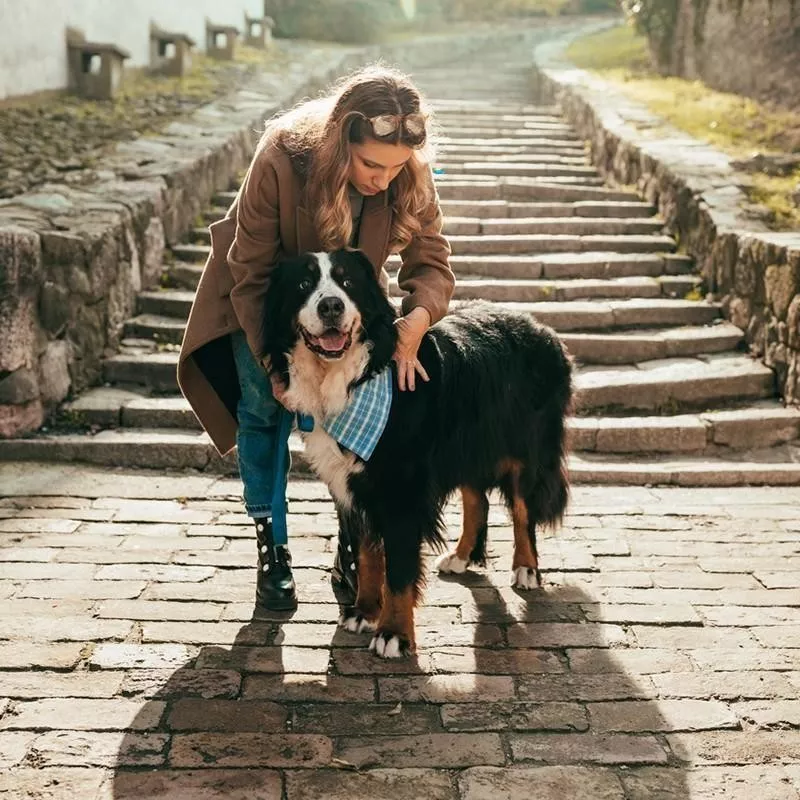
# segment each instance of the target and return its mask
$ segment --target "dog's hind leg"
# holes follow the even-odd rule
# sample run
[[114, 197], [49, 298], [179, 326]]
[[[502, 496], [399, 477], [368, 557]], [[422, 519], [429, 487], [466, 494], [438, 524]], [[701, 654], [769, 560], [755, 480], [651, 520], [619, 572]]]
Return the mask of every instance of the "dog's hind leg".
[[435, 566], [440, 573], [464, 573], [471, 563], [484, 564], [486, 557], [486, 545], [488, 524], [489, 504], [486, 493], [467, 486], [461, 487], [463, 514], [462, 533], [454, 551], [446, 553], [436, 559]]
[[510, 472], [504, 484], [504, 493], [511, 512], [514, 534], [514, 550], [512, 564], [511, 585], [516, 588], [529, 589], [541, 586], [542, 581], [539, 566], [536, 539], [536, 520], [530, 497], [523, 497], [520, 491], [520, 472], [518, 468]]

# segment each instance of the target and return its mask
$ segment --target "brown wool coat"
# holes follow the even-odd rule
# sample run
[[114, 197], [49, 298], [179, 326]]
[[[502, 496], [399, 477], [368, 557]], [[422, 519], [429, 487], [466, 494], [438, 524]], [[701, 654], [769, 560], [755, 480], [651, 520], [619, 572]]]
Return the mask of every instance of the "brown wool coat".
[[[210, 226], [211, 250], [200, 280], [185, 331], [178, 364], [178, 385], [221, 455], [234, 448], [237, 425], [236, 412], [239, 390], [229, 334], [243, 329], [253, 354], [262, 359], [263, 302], [272, 268], [282, 258], [321, 250], [311, 210], [303, 207], [303, 177], [295, 171], [287, 154], [274, 145], [261, 149], [254, 158], [240, 190], [226, 217]], [[445, 316], [455, 281], [449, 265], [450, 247], [441, 232], [443, 218], [436, 200], [423, 216], [423, 231], [401, 253], [402, 264], [398, 277], [399, 287], [407, 293], [402, 302], [403, 314], [420, 305], [429, 311], [433, 323]], [[389, 255], [389, 238], [393, 214], [387, 192], [365, 198], [357, 246], [368, 256], [384, 286], [388, 280], [383, 266]]]

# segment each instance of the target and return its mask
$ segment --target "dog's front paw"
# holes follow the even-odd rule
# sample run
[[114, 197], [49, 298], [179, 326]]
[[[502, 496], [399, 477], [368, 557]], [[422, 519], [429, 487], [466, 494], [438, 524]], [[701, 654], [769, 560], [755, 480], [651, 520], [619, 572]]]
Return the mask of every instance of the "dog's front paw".
[[520, 566], [512, 570], [511, 583], [512, 587], [526, 590], [540, 587], [542, 583], [541, 574], [538, 568], [524, 566]]
[[396, 658], [408, 656], [413, 650], [411, 643], [407, 638], [391, 631], [378, 631], [370, 643], [369, 649], [382, 658]]
[[462, 574], [466, 572], [469, 565], [469, 561], [462, 559], [454, 552], [444, 554], [436, 559], [435, 564], [436, 569], [442, 573], [449, 573]]
[[339, 625], [346, 630], [354, 633], [371, 632], [376, 630], [377, 626], [377, 619], [368, 617], [355, 608], [349, 608], [339, 617]]

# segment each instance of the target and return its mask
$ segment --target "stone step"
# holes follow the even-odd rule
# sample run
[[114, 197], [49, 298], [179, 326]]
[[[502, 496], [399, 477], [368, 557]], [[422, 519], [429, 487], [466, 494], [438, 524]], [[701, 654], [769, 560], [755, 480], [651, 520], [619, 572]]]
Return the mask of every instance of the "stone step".
[[157, 392], [174, 392], [178, 391], [176, 370], [177, 370], [178, 353], [173, 350], [151, 352], [121, 352], [103, 361], [103, 381], [112, 384], [125, 384], [145, 386]]
[[481, 160], [483, 161], [469, 161], [461, 163], [444, 163], [440, 166], [445, 170], [445, 175], [455, 172], [468, 176], [477, 175], [489, 175], [493, 177], [545, 177], [568, 176], [589, 180], [597, 177], [597, 168], [585, 164], [553, 163], [552, 164], [531, 162], [521, 163]]
[[[705, 325], [719, 319], [719, 306], [709, 303], [674, 299], [634, 297], [620, 300], [502, 301], [504, 306], [522, 313], [527, 313], [561, 333], [569, 331], [605, 331], [617, 329], [649, 328], [680, 325]], [[181, 342], [184, 328], [191, 304], [191, 292], [176, 292], [169, 316], [147, 313], [133, 318], [126, 323], [125, 337], [137, 339], [149, 339], [162, 343], [177, 344]], [[157, 301], [163, 309], [171, 296], [168, 292], [158, 293]], [[105, 361], [107, 365], [117, 358], [126, 358], [125, 353]], [[118, 377], [105, 379], [117, 382], [127, 380]]]
[[469, 200], [476, 201], [501, 199], [513, 202], [556, 202], [595, 201], [636, 201], [640, 199], [633, 193], [601, 186], [575, 185], [566, 185], [562, 183], [505, 178], [490, 183], [461, 180], [440, 184], [437, 189], [441, 201], [454, 200]]
[[435, 137], [436, 154], [451, 152], [476, 152], [482, 155], [495, 149], [532, 152], [581, 154], [586, 156], [586, 150], [582, 141], [574, 139], [563, 139], [555, 136], [551, 136], [489, 137], [457, 137], [450, 135], [443, 135]]
[[726, 353], [693, 358], [664, 359], [613, 368], [590, 367], [578, 373], [575, 382], [578, 393], [578, 408], [581, 415], [603, 411], [619, 415], [635, 411], [663, 411], [673, 414], [682, 409], [707, 409], [711, 405], [735, 400], [758, 399], [775, 396], [775, 376], [770, 369], [746, 356]]
[[539, 182], [566, 187], [589, 188], [604, 188], [604, 181], [600, 176], [594, 177], [590, 175], [568, 174], [552, 174], [507, 176], [494, 174], [488, 170], [484, 173], [468, 173], [460, 169], [460, 164], [452, 169], [436, 172], [436, 183], [438, 187], [444, 187], [451, 183], [461, 184], [500, 185], [505, 181], [514, 180], [526, 183], [522, 185], [534, 185]]
[[[450, 264], [458, 279], [466, 275], [514, 279], [539, 278], [564, 279], [573, 278], [590, 280], [606, 278], [672, 276], [685, 276], [693, 270], [693, 261], [687, 256], [672, 253], [650, 254], [630, 254], [599, 252], [582, 253], [561, 253], [530, 256], [451, 256]], [[165, 270], [169, 285], [175, 288], [195, 289], [203, 269], [203, 265], [177, 262]], [[386, 264], [391, 273], [399, 268], [399, 258], [393, 257]]]
[[590, 333], [561, 333], [560, 337], [578, 363], [586, 365], [614, 365], [633, 364], [661, 359], [689, 357], [703, 354], [722, 353], [735, 349], [743, 344], [744, 334], [739, 328], [727, 322], [718, 319], [717, 324], [696, 326], [686, 326], [657, 330], [639, 330], [622, 334]]
[[[681, 408], [706, 408], [717, 402], [768, 397], [774, 395], [774, 374], [770, 369], [746, 356], [728, 352], [713, 353], [714, 340], [710, 338], [711, 345], [696, 357], [665, 357], [633, 363], [598, 366], [591, 366], [592, 352], [588, 348], [584, 355], [586, 366], [577, 366], [576, 385], [580, 390], [580, 412], [583, 416], [595, 409], [607, 409], [616, 414], [628, 411], [665, 410], [672, 413]], [[130, 387], [141, 386], [158, 393], [174, 393], [178, 391], [176, 378], [177, 352], [139, 352], [120, 353], [104, 362], [104, 378], [107, 383]], [[686, 334], [684, 343], [691, 352], [692, 337]], [[638, 355], [632, 344], [627, 355], [632, 359]], [[695, 340], [702, 337], [702, 332], [696, 331]], [[644, 356], [653, 354], [645, 349]], [[664, 344], [665, 352], [669, 352], [668, 345]], [[580, 345], [575, 346], [577, 356]]]
[[[640, 198], [633, 192], [599, 186], [588, 186], [584, 185], [572, 186], [545, 181], [536, 181], [517, 178], [501, 178], [488, 183], [482, 180], [478, 185], [471, 177], [470, 180], [456, 181], [451, 180], [437, 187], [441, 201], [456, 200], [482, 201], [487, 200], [505, 200], [511, 202], [578, 202], [582, 201], [627, 202], [639, 202]], [[235, 198], [236, 191], [217, 192], [212, 199], [213, 205], [228, 208]]]
[[140, 315], [166, 316], [180, 317], [183, 321], [187, 318], [195, 295], [194, 291], [171, 289], [160, 289], [162, 290], [140, 292], [137, 297], [137, 308]]
[[461, 99], [455, 99], [446, 96], [436, 97], [429, 94], [428, 101], [438, 117], [444, 114], [471, 119], [475, 113], [493, 117], [509, 114], [517, 115], [521, 114], [542, 115], [559, 117], [561, 113], [559, 106], [541, 106], [528, 103], [520, 103], [508, 102], [498, 98], [492, 101]]
[[[449, 216], [444, 219], [443, 233], [449, 237], [459, 235], [507, 235], [544, 234], [585, 236], [592, 235], [642, 235], [659, 233], [663, 228], [663, 221], [657, 218], [637, 218], [623, 219], [603, 217], [599, 218], [583, 217], [570, 218], [556, 217], [500, 219], [472, 217], [461, 217]], [[190, 233], [193, 244], [210, 244], [210, 230], [206, 227], [196, 227]]]
[[776, 401], [763, 401], [748, 407], [671, 416], [633, 417], [620, 418], [606, 417], [577, 417], [570, 420], [570, 440], [572, 448], [577, 451], [603, 453], [723, 453], [727, 450], [771, 447], [797, 441], [800, 434], [800, 408], [784, 407]]
[[467, 140], [485, 139], [489, 140], [500, 139], [509, 140], [513, 142], [528, 138], [550, 138], [562, 143], [567, 142], [577, 143], [582, 141], [571, 126], [560, 123], [542, 123], [517, 127], [496, 124], [492, 125], [488, 124], [483, 126], [470, 124], [459, 126], [453, 125], [444, 127], [442, 133], [449, 141], [457, 142]]
[[573, 455], [569, 460], [570, 479], [575, 484], [650, 486], [711, 487], [800, 485], [800, 447], [791, 444], [782, 446], [740, 452], [735, 459], [732, 454], [709, 456], [704, 454], [695, 456], [653, 455], [634, 457], [628, 454], [615, 455], [582, 453]]
[[[700, 279], [692, 276], [681, 278], [666, 277], [662, 278], [645, 277], [586, 280], [562, 280], [492, 279], [459, 276], [455, 286], [454, 299], [469, 300], [486, 300], [494, 302], [539, 302], [566, 301], [582, 299], [607, 299], [681, 297], [697, 285]], [[390, 285], [392, 296], [399, 296], [403, 294], [393, 279]]]
[[[451, 217], [465, 217], [483, 219], [518, 219], [573, 218], [645, 219], [655, 215], [655, 210], [650, 204], [642, 202], [604, 201], [586, 201], [553, 203], [517, 202], [509, 202], [505, 200], [472, 201], [468, 200], [450, 200], [441, 202], [441, 208], [446, 220]], [[227, 213], [227, 207], [217, 206], [204, 211], [205, 224], [210, 224], [224, 218]]]
[[[773, 446], [795, 441], [800, 437], [800, 408], [784, 407], [776, 400], [762, 400], [737, 408], [667, 416], [638, 416], [622, 417], [594, 416], [572, 417], [569, 422], [571, 449], [583, 452], [635, 453], [715, 452]], [[72, 425], [82, 425], [88, 428], [155, 428], [200, 431], [200, 426], [188, 403], [182, 396], [150, 397], [134, 391], [110, 387], [104, 387], [91, 390], [65, 408], [65, 416]]]
[[[736, 461], [730, 457], [690, 456], [642, 456], [636, 459], [629, 454], [574, 453], [569, 457], [568, 466], [572, 482], [576, 484], [674, 485], [680, 486], [791, 485], [800, 485], [800, 448], [790, 444], [764, 450], [744, 451]], [[102, 431], [94, 435], [47, 433], [24, 439], [0, 440], [0, 460], [92, 463], [117, 467], [138, 467], [154, 469], [177, 469], [190, 468], [218, 473], [236, 474], [237, 468], [234, 455], [222, 459], [218, 456], [205, 433], [157, 429], [117, 429]], [[300, 443], [294, 438], [290, 443], [292, 454], [292, 476], [308, 476], [308, 466]]]
[[550, 165], [587, 166], [587, 158], [585, 153], [576, 149], [570, 154], [543, 152], [533, 154], [529, 152], [513, 153], [498, 152], [491, 150], [486, 150], [479, 154], [473, 151], [455, 152], [451, 150], [437, 150], [437, 158], [433, 164], [434, 168], [447, 170], [456, 168], [468, 171], [465, 166], [477, 163], [483, 166], [498, 164], [504, 167], [511, 165]]
[[505, 219], [501, 218], [455, 217], [446, 217], [444, 223], [444, 233], [449, 236], [456, 235], [514, 235], [543, 234], [587, 236], [592, 235], [643, 235], [660, 233], [664, 226], [663, 220], [655, 217], [649, 218], [567, 217], [537, 217]]
[[[673, 298], [682, 297], [699, 283], [700, 278], [693, 276], [629, 277], [605, 279], [569, 279], [565, 280], [493, 279], [477, 276], [471, 277], [460, 275], [455, 287], [454, 299], [481, 299], [497, 302], [543, 302], [606, 298], [612, 299], [640, 299], [666, 297]], [[163, 317], [183, 321], [187, 318], [194, 298], [194, 292], [177, 289], [163, 289], [158, 291], [139, 293], [137, 302], [139, 314], [126, 322], [125, 338], [151, 338], [149, 333], [143, 335], [140, 330], [161, 328]], [[390, 281], [390, 294], [398, 298], [404, 294], [397, 285], [396, 275]], [[195, 280], [199, 278], [201, 268], [197, 267], [191, 275]], [[174, 340], [157, 337], [158, 342]], [[186, 274], [181, 280], [188, 281]]]
[[450, 200], [441, 202], [442, 211], [445, 217], [468, 217], [489, 220], [563, 218], [622, 219], [645, 219], [655, 216], [655, 210], [650, 204], [642, 202], [602, 201], [583, 201], [554, 203], [534, 202], [511, 202], [504, 200], [496, 200], [480, 202], [465, 200]]
[[675, 248], [675, 242], [671, 237], [655, 235], [627, 235], [601, 234], [581, 235], [559, 234], [482, 234], [478, 235], [453, 235], [448, 237], [454, 255], [485, 255], [554, 253], [559, 252], [582, 252], [595, 251], [629, 253], [640, 252], [672, 252]]
[[[607, 252], [668, 252], [675, 249], [675, 241], [669, 236], [622, 234], [595, 234], [581, 235], [559, 234], [474, 234], [470, 235], [454, 234], [448, 237], [454, 255], [505, 254], [523, 254], [600, 251]], [[181, 261], [199, 262], [206, 259], [210, 251], [209, 244], [176, 244], [171, 249], [175, 258]], [[198, 229], [198, 238], [209, 236], [206, 229]]]
[[503, 160], [523, 160], [535, 155], [536, 159], [565, 157], [582, 159], [587, 164], [587, 151], [581, 143], [554, 139], [537, 139], [512, 141], [478, 139], [453, 141], [446, 138], [437, 138], [435, 142], [436, 157], [445, 160], [476, 160], [476, 157]]

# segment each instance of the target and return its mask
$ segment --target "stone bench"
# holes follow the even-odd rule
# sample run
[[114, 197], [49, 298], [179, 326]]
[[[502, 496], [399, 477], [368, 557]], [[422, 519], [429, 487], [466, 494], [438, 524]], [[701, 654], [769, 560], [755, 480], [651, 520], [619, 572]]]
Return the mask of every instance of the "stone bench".
[[184, 33], [165, 31], [152, 22], [150, 28], [150, 63], [151, 69], [170, 76], [181, 77], [187, 73], [191, 66], [191, 50], [196, 44], [194, 40]]
[[245, 20], [245, 44], [252, 47], [263, 49], [267, 48], [272, 39], [272, 31], [275, 26], [275, 22], [270, 16], [256, 17], [251, 17], [245, 12], [244, 16]]
[[124, 71], [123, 61], [130, 57], [130, 53], [114, 44], [87, 41], [82, 31], [68, 27], [66, 36], [67, 42], [69, 77], [68, 87], [82, 96], [90, 99], [105, 100], [112, 100], [123, 81]]
[[227, 25], [218, 25], [211, 23], [206, 17], [206, 51], [208, 56], [222, 60], [232, 60], [234, 56], [235, 43], [239, 35], [239, 31], [235, 26]]

